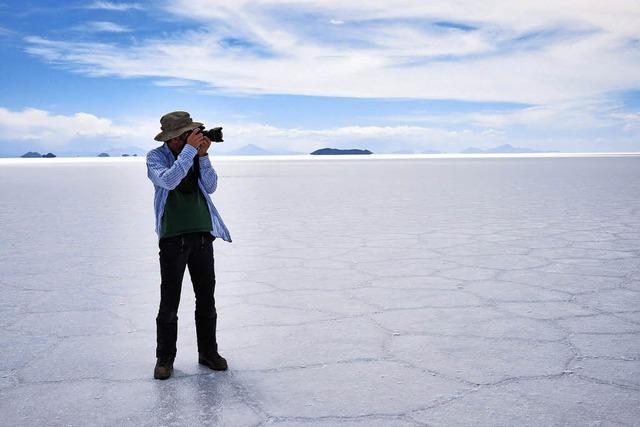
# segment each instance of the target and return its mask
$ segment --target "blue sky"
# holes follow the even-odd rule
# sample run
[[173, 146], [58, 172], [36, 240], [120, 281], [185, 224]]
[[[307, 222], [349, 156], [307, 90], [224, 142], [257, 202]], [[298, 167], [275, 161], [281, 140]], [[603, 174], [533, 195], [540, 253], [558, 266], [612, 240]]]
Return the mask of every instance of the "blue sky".
[[216, 147], [222, 153], [252, 143], [274, 151], [309, 152], [322, 147], [367, 148], [380, 153], [435, 150], [454, 153], [471, 146], [486, 148], [504, 144], [556, 151], [640, 151], [640, 5], [632, 1], [561, 0], [549, 5], [534, 1], [430, 2], [411, 0], [376, 2], [300, 0], [227, 1], [207, 0], [131, 1], [44, 1], [0, 2], [0, 50], [4, 61], [0, 73], [0, 155], [18, 155], [30, 150], [92, 153], [121, 147], [154, 148], [159, 117], [170, 110], [189, 110], [198, 121], [225, 127], [225, 143]]

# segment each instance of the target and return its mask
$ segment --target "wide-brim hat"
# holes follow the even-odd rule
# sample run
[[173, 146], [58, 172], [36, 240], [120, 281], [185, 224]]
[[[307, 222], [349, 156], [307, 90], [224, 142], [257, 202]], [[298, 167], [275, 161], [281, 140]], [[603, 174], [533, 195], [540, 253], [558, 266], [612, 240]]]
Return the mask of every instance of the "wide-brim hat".
[[154, 140], [165, 142], [173, 138], [178, 136], [187, 131], [195, 129], [204, 125], [201, 123], [193, 121], [188, 112], [180, 111], [175, 111], [165, 114], [160, 120], [162, 132], [155, 136]]

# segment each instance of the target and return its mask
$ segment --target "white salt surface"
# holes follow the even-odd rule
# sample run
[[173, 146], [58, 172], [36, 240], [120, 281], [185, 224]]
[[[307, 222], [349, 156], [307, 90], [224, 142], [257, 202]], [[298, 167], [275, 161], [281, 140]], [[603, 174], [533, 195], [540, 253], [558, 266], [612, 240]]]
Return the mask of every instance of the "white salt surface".
[[153, 228], [152, 188], [142, 159], [43, 159], [7, 160], [0, 163], [0, 319], [0, 411], [3, 425], [140, 425], [311, 426], [640, 425], [640, 157], [510, 158], [316, 158], [309, 161], [214, 158], [220, 181], [213, 200], [232, 233], [233, 243], [215, 240], [220, 352], [229, 360], [230, 371], [215, 373], [197, 364], [193, 293], [186, 273], [180, 312], [178, 350], [174, 377], [163, 382], [152, 379], [155, 350], [155, 319], [159, 298], [158, 247]]

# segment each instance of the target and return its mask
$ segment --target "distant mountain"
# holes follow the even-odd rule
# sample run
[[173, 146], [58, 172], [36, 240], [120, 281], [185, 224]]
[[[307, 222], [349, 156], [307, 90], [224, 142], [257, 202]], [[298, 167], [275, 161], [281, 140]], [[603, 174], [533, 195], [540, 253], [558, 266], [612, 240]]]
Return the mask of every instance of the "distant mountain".
[[237, 149], [229, 151], [224, 151], [212, 150], [215, 155], [257, 155], [302, 155], [307, 153], [293, 151], [277, 148], [272, 148], [268, 150], [254, 144], [248, 144]]
[[88, 152], [64, 151], [60, 151], [62, 152], [56, 152], [56, 156], [59, 157], [69, 158], [70, 157], [91, 157], [95, 156], [95, 152], [86, 151]]
[[468, 154], [486, 154], [509, 153], [532, 153], [545, 152], [523, 147], [515, 147], [509, 144], [505, 144], [493, 148], [485, 149], [484, 150], [479, 148], [473, 147], [466, 148], [466, 149], [461, 151], [461, 153]]
[[442, 152], [434, 150], [426, 149], [419, 152], [417, 152], [414, 150], [399, 150], [391, 152], [391, 154], [439, 154]]
[[370, 151], [365, 149], [341, 149], [327, 148], [323, 148], [314, 151], [309, 154], [316, 155], [332, 155], [353, 154], [374, 154]]
[[44, 158], [53, 158], [57, 157], [56, 155], [50, 152], [48, 152], [48, 153], [41, 156]]
[[31, 152], [31, 151], [26, 153], [21, 156], [23, 158], [41, 158], [42, 156], [40, 153], [36, 152]]
[[122, 156], [123, 154], [134, 155], [132, 154], [142, 155], [146, 155], [146, 151], [138, 147], [134, 146], [130, 146], [126, 147], [118, 147], [109, 149], [103, 151], [111, 156]]
[[282, 155], [305, 155], [308, 153], [303, 152], [299, 152], [287, 150], [278, 150], [273, 152], [275, 153], [273, 154]]
[[119, 157], [123, 154], [127, 154], [130, 156], [136, 155], [140, 156], [142, 155], [146, 155], [147, 151], [139, 147], [133, 146], [129, 146], [125, 147], [118, 147], [100, 150], [91, 151], [87, 150], [62, 151], [55, 153], [60, 157], [108, 157]]
[[264, 149], [256, 145], [252, 144], [249, 144], [234, 150], [226, 152], [221, 152], [217, 154], [224, 155], [271, 155], [275, 153]]
[[481, 149], [474, 147], [470, 147], [461, 151], [461, 153], [468, 154], [472, 154], [485, 153], [485, 151]]

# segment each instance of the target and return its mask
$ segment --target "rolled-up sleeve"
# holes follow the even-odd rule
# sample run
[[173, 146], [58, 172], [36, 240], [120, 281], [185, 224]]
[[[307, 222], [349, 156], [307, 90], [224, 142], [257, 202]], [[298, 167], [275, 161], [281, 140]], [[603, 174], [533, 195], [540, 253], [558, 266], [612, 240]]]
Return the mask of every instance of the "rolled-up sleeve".
[[158, 186], [169, 190], [173, 190], [187, 174], [193, 163], [193, 159], [197, 152], [197, 149], [190, 145], [186, 144], [171, 167], [167, 167], [162, 153], [157, 151], [152, 151], [147, 154], [146, 162], [147, 166], [148, 176], [153, 183]]
[[199, 157], [200, 165], [200, 178], [203, 185], [207, 193], [211, 194], [216, 190], [217, 186], [217, 174], [212, 166], [208, 155]]

